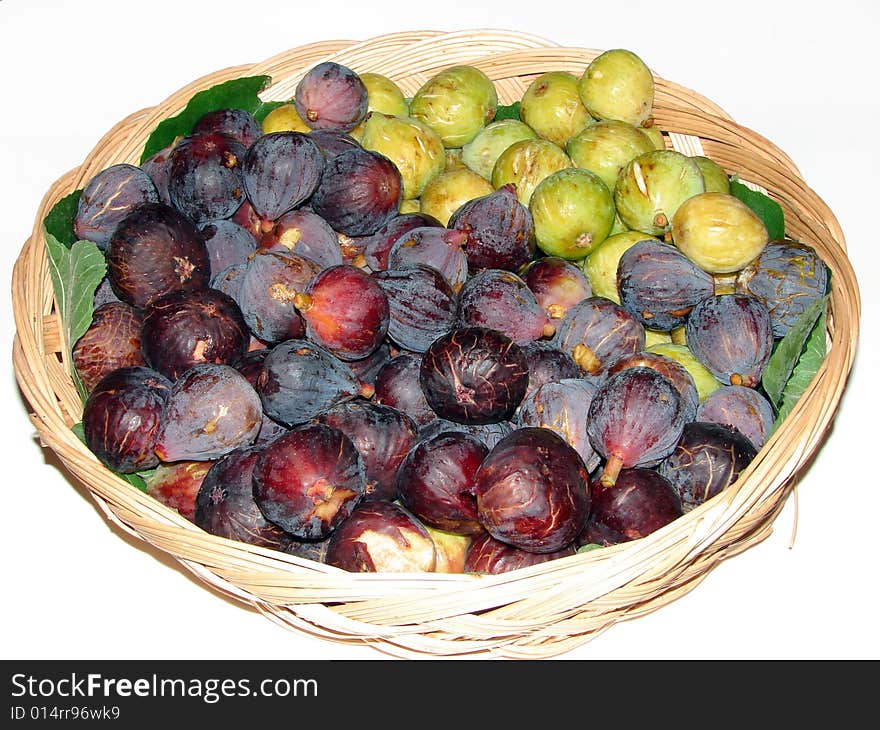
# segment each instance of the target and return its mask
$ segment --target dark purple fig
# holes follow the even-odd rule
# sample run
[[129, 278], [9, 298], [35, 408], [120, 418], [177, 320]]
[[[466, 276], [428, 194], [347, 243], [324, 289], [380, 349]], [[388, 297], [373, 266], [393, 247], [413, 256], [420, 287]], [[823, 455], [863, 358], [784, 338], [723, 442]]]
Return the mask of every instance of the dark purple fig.
[[[248, 381], [255, 390], [258, 388], [259, 377], [263, 369], [263, 364], [270, 351], [268, 347], [247, 352], [234, 366]], [[264, 444], [289, 429], [286, 426], [275, 421], [264, 412], [260, 429], [255, 440], [255, 445]]]
[[515, 423], [520, 427], [540, 427], [550, 429], [560, 436], [579, 453], [590, 473], [599, 465], [600, 459], [591, 444], [587, 432], [587, 417], [590, 405], [597, 390], [596, 386], [581, 378], [570, 378], [547, 383], [540, 385], [527, 394], [517, 412]]
[[459, 290], [456, 322], [459, 327], [476, 326], [494, 329], [503, 333], [519, 344], [554, 335], [555, 328], [544, 309], [540, 306], [525, 282], [515, 273], [501, 269], [484, 269], [470, 277]]
[[404, 508], [392, 502], [376, 501], [359, 504], [347, 520], [338, 527], [330, 537], [325, 562], [349, 572], [372, 572], [376, 573], [395, 572], [431, 572], [435, 570], [437, 557], [434, 543], [425, 526]]
[[484, 444], [487, 448], [491, 449], [502, 439], [511, 433], [516, 427], [513, 421], [501, 421], [496, 423], [480, 424], [464, 424], [440, 418], [436, 418], [421, 426], [419, 432], [419, 440], [426, 440], [445, 432], [454, 431], [469, 434]]
[[771, 434], [775, 418], [774, 410], [768, 399], [755, 389], [742, 386], [727, 385], [719, 387], [711, 393], [700, 403], [694, 420], [719, 424], [734, 428], [747, 437], [758, 450], [762, 447]]
[[444, 431], [431, 438], [422, 440], [405, 456], [398, 470], [396, 485], [398, 494], [403, 504], [426, 525], [456, 534], [473, 535], [484, 531], [478, 520], [476, 498], [474, 492], [474, 480], [477, 470], [489, 451], [488, 447], [475, 437], [460, 431]]
[[155, 153], [145, 161], [141, 163], [140, 168], [147, 173], [154, 185], [157, 193], [157, 201], [171, 206], [170, 196], [168, 190], [169, 166], [169, 156], [174, 146], [174, 142], [161, 150]]
[[571, 356], [580, 367], [583, 375], [600, 384], [607, 374], [607, 369], [621, 356], [641, 352], [645, 346], [645, 330], [639, 321], [619, 305], [603, 297], [590, 297], [571, 307], [558, 326], [552, 342]]
[[739, 385], [753, 387], [759, 384], [764, 369], [772, 353], [773, 335], [770, 316], [766, 306], [759, 300], [747, 295], [729, 294], [709, 297], [696, 305], [688, 318], [685, 330], [687, 345], [695, 357], [723, 384]]
[[230, 220], [215, 220], [204, 224], [200, 227], [209, 255], [212, 280], [229, 266], [246, 263], [256, 250], [257, 243], [252, 234], [241, 226]]
[[278, 526], [267, 520], [258, 507], [253, 497], [253, 476], [254, 466], [261, 452], [260, 447], [242, 447], [231, 452], [213, 463], [202, 481], [196, 497], [193, 521], [198, 526], [213, 535], [263, 547], [281, 549], [289, 540], [287, 533]]
[[685, 421], [689, 422], [695, 419], [699, 400], [699, 396], [695, 381], [690, 373], [683, 365], [669, 357], [658, 353], [643, 351], [643, 352], [631, 355], [625, 355], [617, 359], [609, 369], [607, 374], [612, 375], [631, 367], [647, 367], [656, 370], [669, 379], [677, 389], [681, 397]]
[[387, 342], [383, 342], [375, 351], [366, 357], [358, 360], [348, 361], [348, 364], [351, 368], [360, 382], [371, 386], [375, 386], [378, 375], [385, 365], [391, 361], [394, 356], [391, 347]]
[[364, 259], [364, 264], [371, 272], [380, 271], [388, 268], [388, 258], [391, 248], [403, 235], [416, 228], [429, 227], [443, 228], [441, 223], [433, 217], [423, 213], [416, 212], [397, 215], [371, 235], [361, 240], [362, 252]]
[[262, 411], [259, 396], [244, 376], [231, 366], [223, 364], [204, 363], [192, 367], [174, 382], [163, 415], [154, 450], [161, 461], [166, 462], [189, 460], [202, 461], [216, 459], [239, 447], [253, 444], [261, 427]]
[[143, 203], [159, 201], [159, 195], [155, 185], [149, 175], [141, 168], [129, 164], [122, 163], [109, 166], [91, 178], [84, 188], [77, 203], [77, 208], [73, 221], [74, 233], [78, 239], [93, 241], [102, 250], [106, 249], [115, 228], [134, 208]]
[[123, 302], [117, 301], [103, 304], [94, 310], [91, 323], [86, 331], [74, 345], [72, 352], [73, 362], [80, 379], [87, 391], [91, 391], [102, 378], [114, 370], [124, 367], [141, 366], [146, 365], [141, 349], [141, 330], [143, 315], [141, 311]]
[[102, 305], [111, 302], [117, 302], [121, 301], [114, 293], [108, 277], [105, 275], [95, 292], [94, 296], [93, 309], [95, 310]]
[[411, 353], [402, 353], [395, 356], [378, 371], [374, 384], [376, 401], [396, 408], [406, 413], [421, 427], [438, 417], [427, 401], [421, 387], [419, 375], [422, 356]]
[[507, 184], [500, 187], [492, 193], [472, 200], [459, 207], [452, 215], [447, 224], [449, 228], [459, 230], [467, 234], [464, 249], [469, 267], [472, 272], [490, 268], [516, 271], [531, 259], [536, 249], [533, 220], [530, 211], [518, 200], [513, 184]]
[[757, 450], [747, 437], [732, 428], [718, 424], [695, 421], [685, 425], [681, 438], [674, 451], [657, 466], [657, 471], [670, 481], [680, 499], [685, 511], [690, 511], [733, 484], [756, 456]]
[[637, 242], [625, 251], [618, 262], [617, 277], [617, 287], [622, 306], [648, 328], [667, 332], [684, 325], [690, 312], [697, 303], [715, 294], [715, 281], [713, 276], [699, 267], [673, 245], [652, 239]]
[[465, 561], [464, 572], [469, 573], [492, 574], [500, 574], [527, 567], [548, 562], [557, 558], [565, 557], [576, 554], [576, 545], [572, 543], [555, 552], [541, 553], [526, 551], [495, 539], [489, 534], [485, 532], [474, 537], [468, 549]]
[[161, 463], [145, 478], [146, 493], [166, 506], [176, 511], [187, 520], [194, 521], [197, 495], [203, 481], [214, 462], [210, 461], [181, 461], [167, 464]]
[[355, 148], [327, 161], [320, 182], [309, 203], [314, 211], [328, 222], [334, 230], [349, 236], [364, 236], [373, 234], [397, 215], [402, 200], [403, 182], [399, 171], [389, 159], [376, 152]]
[[274, 346], [264, 359], [262, 372], [257, 380], [257, 388], [266, 414], [274, 420], [289, 426], [297, 425], [312, 420], [338, 403], [369, 392], [358, 380], [349, 366], [324, 349], [307, 340], [291, 339]]
[[339, 240], [336, 233], [325, 220], [315, 213], [305, 208], [300, 208], [284, 214], [277, 219], [271, 229], [264, 233], [260, 240], [260, 251], [274, 251], [284, 253], [292, 253], [309, 259], [317, 264], [321, 269], [344, 263]]
[[312, 279], [302, 292], [294, 297], [293, 302], [305, 321], [308, 338], [324, 347], [342, 360], [357, 360], [368, 356], [381, 345], [388, 331], [390, 312], [388, 300], [381, 286], [371, 275], [351, 265], [341, 264], [323, 270]]
[[192, 134], [211, 133], [221, 133], [233, 138], [246, 148], [250, 147], [262, 134], [262, 128], [260, 124], [251, 113], [241, 109], [224, 108], [207, 112], [198, 119], [193, 127]]
[[[614, 487], [606, 487], [597, 481], [592, 484], [592, 504], [586, 532], [597, 532], [605, 538], [607, 544], [630, 541], [644, 537], [669, 524], [683, 514], [682, 502], [670, 481], [654, 470], [641, 468], [621, 470]], [[582, 532], [579, 542], [584, 543], [585, 538]]]
[[388, 337], [401, 348], [415, 352], [424, 352], [433, 341], [448, 332], [454, 326], [456, 313], [456, 296], [446, 278], [434, 268], [421, 264], [402, 269], [386, 269], [372, 274], [388, 298], [389, 314]]
[[330, 130], [342, 132], [349, 132], [362, 122], [366, 116], [369, 104], [368, 93], [365, 85], [353, 70], [336, 62], [326, 61], [313, 66], [297, 84], [294, 94], [294, 104], [299, 115], [308, 126], [315, 130]]
[[826, 294], [828, 286], [828, 269], [813, 247], [800, 242], [786, 240], [769, 242], [758, 257], [737, 275], [736, 288], [739, 293], [749, 295], [761, 301], [767, 308], [770, 316], [774, 337], [781, 338], [788, 332], [803, 313], [812, 303]]
[[117, 226], [109, 242], [106, 256], [108, 276], [114, 292], [121, 300], [137, 307], [144, 307], [153, 299], [173, 291], [203, 289], [207, 287], [211, 278], [209, 254], [202, 234], [186, 216], [169, 206], [159, 203], [146, 203], [132, 210]]
[[611, 376], [599, 387], [590, 406], [587, 419], [587, 432], [594, 449], [606, 460], [600, 479], [605, 487], [613, 487], [621, 469], [655, 465], [673, 451], [681, 435], [685, 421], [679, 393], [671, 381], [654, 369], [643, 367], [632, 367]]
[[592, 295], [592, 290], [589, 280], [581, 268], [571, 261], [555, 256], [546, 256], [529, 263], [520, 276], [534, 295], [537, 302], [547, 314], [551, 322], [562, 319], [571, 307]]
[[480, 465], [475, 478], [478, 517], [485, 530], [496, 539], [524, 550], [540, 553], [551, 553], [560, 550], [573, 542], [584, 526], [590, 509], [589, 475], [583, 461], [576, 451], [554, 432], [544, 428], [525, 427], [515, 430], [493, 448]]
[[202, 133], [183, 138], [172, 150], [169, 160], [169, 193], [172, 205], [199, 225], [212, 220], [229, 218], [243, 202], [245, 195], [242, 179], [242, 162], [246, 153], [246, 147], [228, 135], [217, 133]]
[[[320, 180], [324, 166], [324, 158], [318, 146], [305, 134], [297, 132], [275, 132], [261, 136], [247, 151], [242, 166], [242, 176], [245, 190], [254, 214], [268, 226], [283, 214], [301, 204], [313, 194]], [[237, 222], [253, 230], [239, 218], [235, 218]]]
[[556, 381], [566, 378], [577, 378], [581, 376], [582, 371], [570, 354], [562, 350], [550, 341], [542, 340], [537, 340], [520, 345], [521, 349], [525, 357], [529, 373], [529, 382], [527, 394], [544, 383]]
[[362, 147], [356, 139], [344, 132], [327, 129], [315, 129], [309, 135], [311, 140], [316, 143], [319, 147], [326, 160], [337, 156], [352, 149]]
[[323, 539], [347, 520], [365, 493], [365, 475], [361, 457], [349, 438], [339, 430], [323, 424], [304, 424], [277, 438], [263, 448], [255, 463], [253, 471], [253, 497], [259, 509], [267, 519], [294, 536], [303, 539]]
[[205, 289], [191, 292], [185, 291], [172, 292], [153, 300], [144, 311], [141, 335], [143, 355], [147, 363], [170, 379], [175, 380], [191, 367], [201, 363], [232, 364], [241, 358], [248, 349], [250, 334], [239, 307], [231, 297], [216, 289]]
[[366, 482], [365, 499], [395, 499], [397, 495], [397, 471], [404, 458], [416, 442], [418, 428], [414, 421], [403, 412], [392, 407], [361, 399], [339, 403], [317, 417], [316, 421], [337, 428], [348, 436], [361, 455], [364, 465]]
[[398, 269], [419, 264], [431, 266], [441, 272], [455, 291], [459, 291], [466, 280], [468, 274], [467, 259], [462, 248], [465, 238], [464, 232], [433, 226], [425, 226], [415, 228], [407, 232], [395, 242], [388, 254], [387, 268]]
[[305, 290], [309, 283], [320, 271], [319, 265], [300, 255], [258, 251], [247, 264], [235, 297], [246, 323], [253, 335], [265, 342], [276, 343], [292, 338], [302, 337], [305, 333], [305, 324], [295, 302], [297, 297]]
[[283, 552], [304, 559], [320, 563], [326, 562], [326, 555], [329, 544], [329, 537], [315, 540], [306, 540], [294, 537], [287, 534], [284, 543], [279, 547]]
[[435, 340], [424, 354], [420, 367], [420, 382], [428, 403], [438, 416], [456, 422], [478, 424], [510, 420], [522, 400], [528, 384], [528, 372], [524, 357], [518, 345], [505, 335], [495, 330], [478, 327], [458, 328]]
[[86, 444], [99, 460], [111, 470], [118, 473], [131, 473], [156, 467], [160, 461], [154, 451], [165, 405], [171, 393], [172, 383], [160, 373], [144, 366], [133, 366], [114, 370], [97, 383], [89, 395], [84, 405], [82, 420]]
[[245, 262], [229, 265], [210, 280], [210, 288], [215, 289], [231, 297], [238, 303], [241, 288], [247, 269], [248, 264]]

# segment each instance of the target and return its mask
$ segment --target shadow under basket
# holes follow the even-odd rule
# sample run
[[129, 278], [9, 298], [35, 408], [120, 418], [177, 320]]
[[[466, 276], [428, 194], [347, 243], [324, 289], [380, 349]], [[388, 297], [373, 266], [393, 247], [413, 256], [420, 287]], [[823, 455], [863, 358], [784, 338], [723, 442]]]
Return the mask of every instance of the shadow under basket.
[[69, 348], [60, 332], [41, 223], [58, 200], [83, 186], [95, 174], [114, 163], [138, 164], [147, 138], [159, 122], [180, 112], [194, 93], [233, 78], [267, 74], [273, 82], [260, 96], [265, 101], [291, 100], [297, 82], [314, 64], [331, 59], [360, 72], [378, 72], [396, 81], [408, 97], [441, 68], [459, 64], [477, 65], [495, 82], [501, 104], [519, 100], [531, 81], [543, 72], [564, 70], [579, 75], [600, 51], [559, 46], [540, 38], [503, 31], [436, 32], [416, 31], [357, 41], [329, 41], [296, 48], [254, 65], [232, 67], [195, 81], [158, 105], [126, 117], [103, 137], [82, 165], [63, 176], [48, 190], [14, 269], [12, 287], [15, 320], [14, 369], [41, 441], [87, 489], [110, 521], [177, 560], [206, 583], [247, 604], [284, 627], [332, 641], [367, 644], [397, 657], [467, 656], [543, 658], [564, 654], [619, 622], [654, 611], [693, 589], [715, 565], [763, 540], [832, 423], [855, 357], [860, 311], [858, 288], [837, 219], [822, 200], [809, 188], [791, 160], [768, 140], [736, 123], [716, 105], [692, 91], [657, 76], [653, 117], [671, 149], [711, 157], [730, 174], [767, 192], [785, 211], [787, 235], [813, 245], [833, 273], [827, 318], [828, 355], [803, 396], [736, 483], [706, 503], [646, 538], [493, 576], [434, 574], [356, 574], [282, 553], [212, 536], [103, 467], [70, 428], [81, 418], [82, 402], [69, 374]]

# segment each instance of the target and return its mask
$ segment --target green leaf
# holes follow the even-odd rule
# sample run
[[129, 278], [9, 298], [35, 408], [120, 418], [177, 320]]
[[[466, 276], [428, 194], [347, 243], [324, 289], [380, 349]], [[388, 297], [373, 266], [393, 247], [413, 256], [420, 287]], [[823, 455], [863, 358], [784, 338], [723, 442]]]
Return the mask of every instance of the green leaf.
[[593, 543], [589, 543], [581, 546], [577, 549], [577, 553], [583, 553], [590, 552], [597, 549], [600, 549], [604, 546], [597, 544]]
[[44, 219], [44, 227], [48, 233], [69, 249], [77, 239], [74, 230], [74, 220], [82, 190], [78, 189], [58, 201]]
[[814, 378], [826, 356], [826, 314], [823, 309], [810, 334], [803, 352], [791, 376], [786, 383], [782, 394], [780, 406], [772, 430], [775, 431], [788, 415]]
[[259, 120], [279, 103], [273, 102], [262, 102], [257, 95], [271, 83], [271, 77], [264, 75], [230, 80], [194, 94], [184, 109], [177, 115], [164, 120], [159, 123], [148, 139], [141, 157], [141, 163], [169, 145], [178, 137], [189, 135], [195, 124], [201, 116], [211, 111], [229, 108], [239, 109], [252, 113]]
[[763, 221], [768, 233], [770, 240], [783, 240], [785, 233], [785, 225], [783, 209], [777, 202], [761, 192], [753, 190], [740, 182], [735, 177], [730, 180], [730, 192], [744, 203]]
[[784, 337], [779, 341], [762, 374], [762, 385], [768, 397], [775, 408], [779, 409], [786, 386], [801, 358], [805, 343], [815, 327], [817, 321], [824, 312], [827, 304], [827, 296], [813, 302], [803, 313]]
[[[63, 333], [68, 344], [71, 348], [86, 331], [91, 324], [94, 306], [94, 295], [106, 272], [106, 264], [104, 256], [95, 243], [88, 241], [76, 241], [69, 249], [54, 236], [47, 232], [45, 240], [50, 271]], [[74, 368], [71, 366], [71, 375], [81, 395], [85, 400], [86, 392]]]
[[497, 107], [493, 121], [497, 121], [505, 119], [513, 119], [520, 120], [520, 102], [517, 101], [510, 105], [501, 105]]

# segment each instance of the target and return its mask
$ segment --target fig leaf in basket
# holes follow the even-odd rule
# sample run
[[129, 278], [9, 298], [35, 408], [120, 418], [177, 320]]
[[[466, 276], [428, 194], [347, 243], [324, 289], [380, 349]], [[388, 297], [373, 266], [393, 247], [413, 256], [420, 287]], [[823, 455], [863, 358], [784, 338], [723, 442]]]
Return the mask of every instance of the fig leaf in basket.
[[[94, 242], [81, 240], [75, 242], [68, 248], [53, 235], [46, 230], [45, 238], [48, 261], [63, 334], [70, 348], [86, 331], [91, 323], [94, 305], [94, 295], [106, 272], [106, 264], [104, 255]], [[85, 389], [71, 364], [71, 375], [81, 395], [85, 398]]]
[[[789, 388], [791, 381], [797, 377], [795, 385], [799, 383], [803, 386], [800, 393], [806, 388], [824, 358], [824, 330], [817, 332], [817, 324], [824, 321], [823, 315], [827, 304], [827, 296], [812, 303], [803, 313], [788, 333], [779, 341], [762, 374], [762, 385], [773, 406], [779, 411], [787, 390], [790, 400], [795, 391]], [[818, 362], [813, 362], [819, 352], [814, 342], [812, 352], [809, 346], [814, 339], [822, 341], [822, 352]], [[805, 360], [808, 353], [812, 356]]]
[[141, 163], [173, 142], [176, 138], [189, 135], [198, 119], [206, 113], [222, 109], [240, 109], [253, 114], [260, 122], [266, 114], [283, 102], [264, 102], [259, 98], [258, 93], [268, 87], [272, 79], [266, 75], [231, 79], [195, 94], [180, 113], [159, 123], [148, 139], [141, 157]]
[[[155, 473], [156, 468], [137, 472], [125, 474], [114, 472], [115, 474], [141, 491], [147, 493], [148, 491], [148, 479]], [[86, 441], [83, 423], [78, 421], [71, 428], [72, 432], [85, 444], [88, 445]]]
[[803, 394], [818, 371], [825, 358], [827, 350], [826, 337], [826, 314], [823, 308], [810, 333], [803, 351], [794, 370], [784, 386], [776, 419], [772, 430], [775, 431], [788, 415]]
[[735, 177], [730, 180], [730, 192], [749, 207], [763, 222], [767, 229], [770, 240], [783, 240], [785, 233], [785, 225], [783, 209], [780, 205], [762, 192], [753, 190], [740, 182]]
[[520, 102], [517, 101], [510, 105], [498, 105], [493, 121], [497, 121], [505, 119], [513, 119], [520, 120]]
[[77, 240], [74, 230], [74, 220], [82, 190], [78, 189], [58, 201], [49, 212], [43, 221], [46, 231], [69, 249]]

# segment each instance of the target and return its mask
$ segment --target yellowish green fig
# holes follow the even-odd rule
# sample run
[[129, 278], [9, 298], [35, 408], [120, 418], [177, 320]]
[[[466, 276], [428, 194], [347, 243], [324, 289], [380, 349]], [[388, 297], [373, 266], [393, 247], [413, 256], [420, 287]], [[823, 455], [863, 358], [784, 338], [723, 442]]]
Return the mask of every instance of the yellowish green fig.
[[532, 81], [521, 99], [520, 118], [541, 137], [549, 140], [562, 147], [575, 135], [589, 125], [593, 120], [581, 101], [578, 90], [578, 78], [570, 72], [558, 71], [542, 74]]
[[599, 55], [588, 65], [579, 81], [579, 92], [582, 102], [591, 115], [597, 119], [615, 119], [639, 126], [648, 120], [652, 112], [654, 96], [654, 80], [652, 72], [638, 55], [626, 49], [611, 49]]
[[432, 180], [424, 189], [420, 198], [420, 212], [431, 215], [446, 226], [451, 215], [462, 205], [470, 200], [490, 194], [495, 190], [489, 181], [465, 167], [460, 169], [447, 170]]
[[592, 171], [599, 176], [613, 192], [620, 172], [628, 162], [642, 154], [653, 150], [654, 146], [640, 129], [628, 123], [614, 120], [605, 120], [591, 124], [569, 140], [566, 146], [566, 152], [576, 166]]
[[511, 118], [491, 122], [481, 130], [473, 140], [462, 147], [461, 154], [461, 160], [469, 168], [487, 179], [491, 180], [493, 170], [498, 157], [513, 143], [528, 139], [536, 139], [538, 135], [533, 129], [520, 120]]
[[492, 172], [492, 184], [496, 189], [510, 183], [515, 186], [517, 197], [522, 204], [528, 206], [533, 192], [537, 186], [543, 179], [560, 170], [574, 167], [573, 163], [561, 147], [545, 139], [537, 138], [519, 141], [507, 148], [498, 158]]

